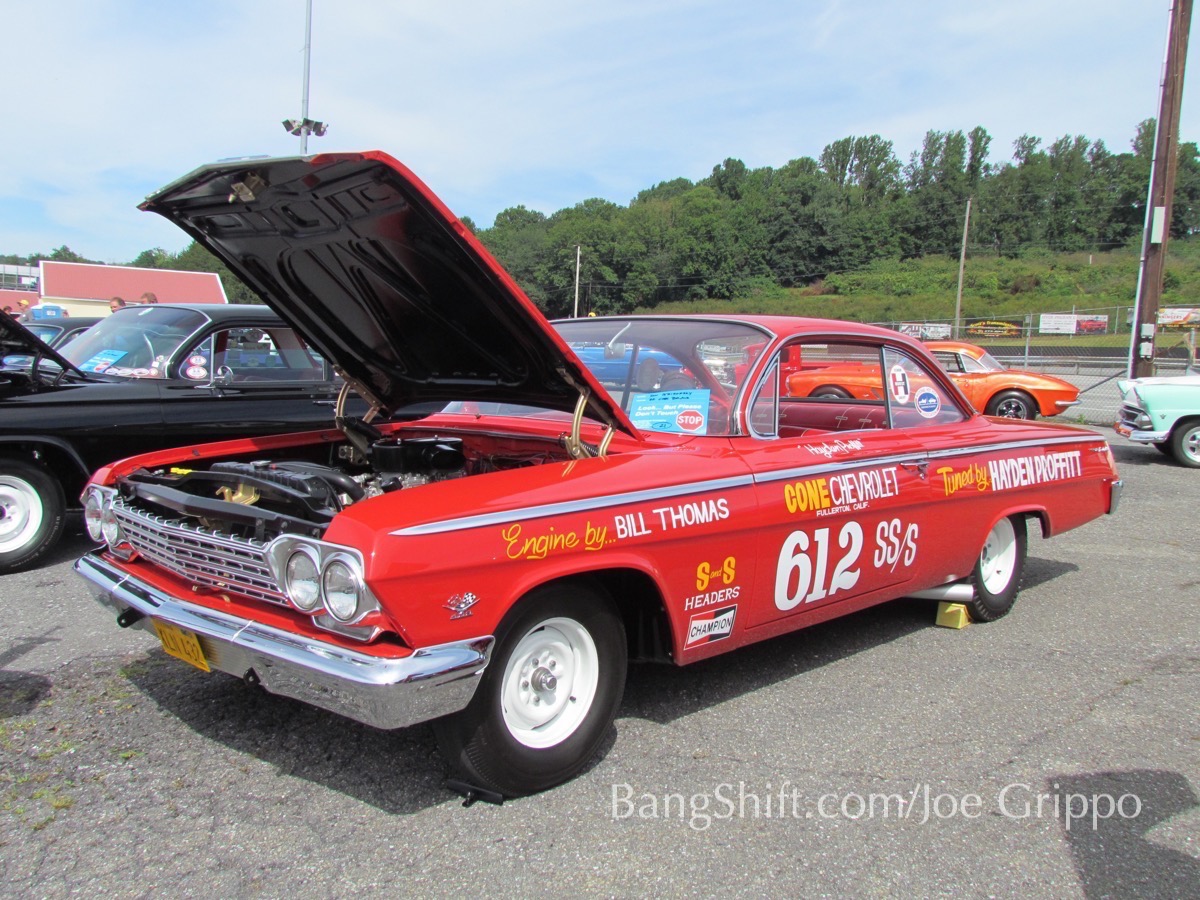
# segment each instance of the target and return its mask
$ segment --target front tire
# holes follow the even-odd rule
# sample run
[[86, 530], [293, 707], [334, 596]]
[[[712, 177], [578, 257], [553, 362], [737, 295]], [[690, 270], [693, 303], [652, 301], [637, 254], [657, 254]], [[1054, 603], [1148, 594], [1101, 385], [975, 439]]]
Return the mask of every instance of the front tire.
[[50, 550], [61, 536], [65, 522], [65, 503], [62, 487], [56, 479], [39, 466], [18, 459], [0, 460], [0, 572], [8, 572], [33, 564]]
[[1186, 467], [1195, 468], [1200, 468], [1200, 422], [1193, 421], [1176, 427], [1171, 434], [1170, 442], [1171, 454], [1178, 463]]
[[625, 631], [610, 599], [588, 586], [563, 585], [537, 591], [509, 614], [497, 631], [496, 650], [467, 709], [433, 723], [439, 744], [452, 769], [472, 784], [515, 797], [556, 786], [576, 775], [594, 756], [611, 725], [623, 694], [627, 663]]
[[1015, 604], [1019, 591], [1027, 550], [1027, 532], [1024, 516], [1013, 516], [998, 521], [988, 534], [970, 579], [974, 592], [974, 598], [966, 604], [973, 619], [980, 622], [993, 621], [1007, 614]]
[[1036, 418], [1038, 412], [1037, 405], [1030, 396], [1014, 389], [997, 393], [988, 403], [986, 409], [986, 415], [1018, 419], [1032, 420]]

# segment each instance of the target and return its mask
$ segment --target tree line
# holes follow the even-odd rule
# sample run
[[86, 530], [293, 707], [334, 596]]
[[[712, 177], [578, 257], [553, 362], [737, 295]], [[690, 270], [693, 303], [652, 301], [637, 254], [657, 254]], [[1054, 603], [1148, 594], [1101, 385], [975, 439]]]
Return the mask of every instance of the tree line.
[[[890, 142], [878, 135], [845, 137], [826, 146], [817, 159], [802, 156], [780, 167], [751, 168], [729, 157], [698, 182], [680, 177], [641, 191], [626, 207], [595, 197], [549, 215], [518, 205], [502, 211], [488, 229], [464, 220], [541, 309], [551, 316], [572, 314], [575, 301], [576, 247], [580, 247], [580, 311], [604, 314], [657, 307], [683, 300], [732, 300], [768, 288], [814, 287], [832, 274], [853, 272], [879, 259], [911, 259], [959, 253], [967, 201], [971, 199], [969, 252], [1014, 258], [1030, 252], [1101, 251], [1138, 244], [1142, 236], [1156, 122], [1150, 118], [1139, 125], [1126, 153], [1112, 153], [1102, 141], [1067, 135], [1044, 146], [1042, 139], [1024, 134], [1014, 142], [1010, 161], [989, 162], [992, 138], [983, 127], [963, 131], [927, 131], [920, 149], [902, 163]], [[1180, 144], [1171, 229], [1172, 238], [1200, 231], [1200, 150], [1192, 142]], [[177, 255], [158, 249], [144, 251], [129, 265], [220, 272], [231, 301], [250, 300], [251, 294], [216, 259], [194, 243]], [[0, 261], [34, 265], [39, 258], [85, 261], [63, 246], [47, 257], [1, 257]]]
[[[991, 138], [985, 129], [926, 133], [921, 149], [902, 164], [889, 141], [877, 135], [844, 138], [827, 145], [818, 158], [802, 157], [777, 168], [750, 169], [737, 159], [727, 159], [696, 183], [680, 177], [640, 192], [627, 207], [594, 198], [547, 216], [520, 206], [503, 211], [479, 237], [539, 305], [552, 316], [573, 312], [576, 246], [581, 247], [581, 307], [601, 313], [651, 308], [681, 300], [734, 299], [770, 287], [805, 287], [820, 283], [831, 274], [852, 272], [880, 259], [901, 260], [960, 253], [967, 198], [972, 198], [968, 252], [1014, 258], [1030, 252], [1103, 251], [1139, 243], [1143, 230], [1155, 126], [1152, 118], [1140, 124], [1128, 152], [1112, 153], [1102, 141], [1067, 135], [1045, 146], [1040, 138], [1024, 135], [1015, 141], [1011, 162], [989, 163]], [[1200, 229], [1200, 156], [1195, 142], [1180, 145], [1171, 234], [1180, 238]]]

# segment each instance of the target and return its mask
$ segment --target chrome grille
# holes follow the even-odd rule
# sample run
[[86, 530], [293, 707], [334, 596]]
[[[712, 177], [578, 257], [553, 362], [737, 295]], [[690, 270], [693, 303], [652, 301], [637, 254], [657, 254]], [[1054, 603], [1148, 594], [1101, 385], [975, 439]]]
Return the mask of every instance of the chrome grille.
[[215, 532], [178, 519], [155, 515], [131, 505], [124, 498], [116, 497], [113, 504], [113, 511], [128, 541], [142, 557], [190, 581], [221, 591], [230, 591], [285, 606], [285, 598], [278, 588], [267, 564], [264, 543]]

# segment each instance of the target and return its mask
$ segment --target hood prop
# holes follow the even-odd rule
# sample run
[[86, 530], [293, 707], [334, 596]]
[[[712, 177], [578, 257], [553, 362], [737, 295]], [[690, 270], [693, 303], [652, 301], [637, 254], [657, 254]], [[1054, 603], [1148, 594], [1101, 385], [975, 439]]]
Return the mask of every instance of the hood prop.
[[345, 408], [352, 387], [350, 381], [346, 380], [343, 384], [336, 401], [334, 420], [335, 425], [364, 459], [369, 457], [371, 444], [383, 437], [382, 433], [369, 423], [378, 415], [380, 408], [376, 405], [371, 405], [366, 414], [360, 418], [344, 416]]
[[573, 414], [570, 434], [562, 436], [562, 443], [572, 459], [580, 459], [606, 456], [608, 448], [615, 434], [614, 427], [610, 422], [598, 447], [582, 440], [581, 436], [582, 420], [590, 398], [590, 393], [586, 390], [581, 390]]

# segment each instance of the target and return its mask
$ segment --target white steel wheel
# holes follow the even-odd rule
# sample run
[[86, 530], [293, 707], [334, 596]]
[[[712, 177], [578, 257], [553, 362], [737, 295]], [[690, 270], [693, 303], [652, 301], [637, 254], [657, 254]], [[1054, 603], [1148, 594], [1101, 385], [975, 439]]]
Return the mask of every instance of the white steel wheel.
[[54, 546], [62, 532], [65, 522], [65, 506], [63, 490], [58, 481], [41, 466], [18, 459], [0, 459], [0, 572], [8, 572], [35, 562]]
[[590, 711], [599, 680], [599, 666], [596, 645], [588, 631], [572, 618], [558, 617], [542, 622], [522, 637], [509, 658], [502, 680], [502, 712], [505, 725], [515, 740], [530, 748], [544, 748], [556, 745], [572, 735]]
[[989, 592], [994, 594], [1002, 592], [1012, 580], [1017, 558], [1017, 543], [1014, 529], [1009, 519], [1003, 519], [995, 525], [989, 534], [980, 555], [980, 567], [983, 585]]
[[966, 604], [975, 621], [992, 621], [1008, 613], [1015, 603], [1019, 590], [1027, 549], [1027, 534], [1025, 520], [1021, 515], [998, 520], [988, 533], [971, 576], [975, 596]]
[[453, 773], [467, 783], [511, 796], [530, 794], [560, 784], [577, 774], [596, 755], [613, 721], [624, 690], [628, 650], [623, 621], [613, 600], [599, 585], [579, 580], [542, 587], [519, 602], [496, 628], [496, 642], [489, 664], [469, 705], [463, 711], [434, 721], [434, 731]]
[[45, 513], [41, 499], [32, 484], [27, 480], [0, 472], [0, 553], [9, 553], [27, 546], [34, 538], [43, 523]]

